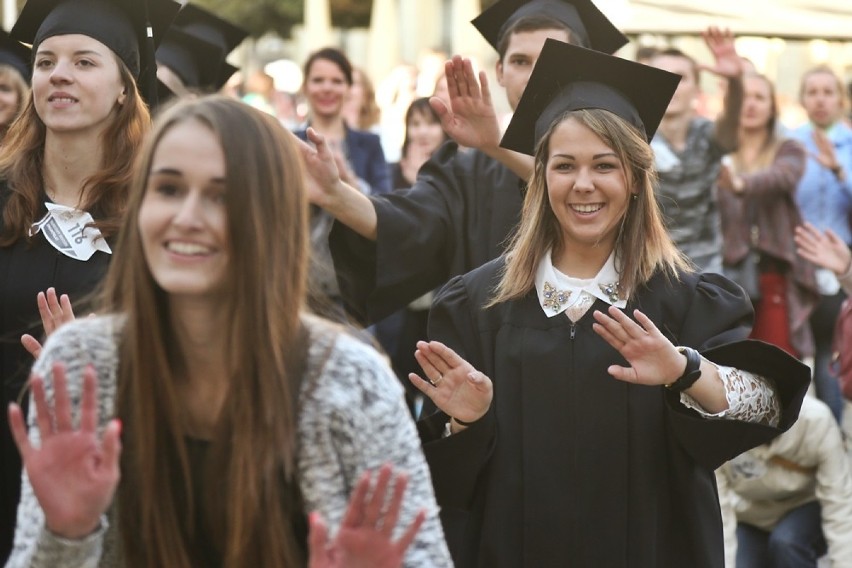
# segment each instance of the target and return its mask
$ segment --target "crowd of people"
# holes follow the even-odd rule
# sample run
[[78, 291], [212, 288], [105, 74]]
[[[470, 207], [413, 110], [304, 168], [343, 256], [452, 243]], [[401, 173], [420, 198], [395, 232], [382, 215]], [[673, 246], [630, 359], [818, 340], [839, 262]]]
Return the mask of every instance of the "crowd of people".
[[[508, 122], [496, 112], [488, 76], [460, 54], [447, 60], [430, 96], [406, 98], [398, 161], [388, 162], [374, 82], [337, 47], [320, 47], [303, 62], [304, 121], [283, 115], [269, 76], [248, 73], [242, 90], [232, 91], [229, 55], [248, 33], [205, 9], [168, 0], [27, 0], [11, 33], [0, 35], [0, 364], [8, 416], [1, 429], [0, 562], [11, 568], [99, 566], [519, 567], [556, 566], [758, 568], [852, 567], [852, 457], [842, 425], [844, 402], [832, 361], [835, 323], [852, 284], [852, 138], [841, 77], [824, 65], [802, 76], [800, 100], [810, 122], [793, 131], [780, 123], [773, 82], [738, 54], [732, 32], [712, 27], [703, 34], [713, 65], [675, 48], [637, 50], [637, 62], [613, 55], [629, 41], [590, 0], [499, 0], [471, 22], [497, 53], [496, 77], [513, 111]], [[700, 72], [720, 77], [725, 99], [718, 117], [699, 114]]]

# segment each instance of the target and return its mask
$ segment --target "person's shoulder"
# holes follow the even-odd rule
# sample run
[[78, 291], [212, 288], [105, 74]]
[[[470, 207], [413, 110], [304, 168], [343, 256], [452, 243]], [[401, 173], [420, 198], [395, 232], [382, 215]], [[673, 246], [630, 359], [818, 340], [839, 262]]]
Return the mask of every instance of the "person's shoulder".
[[842, 121], [837, 124], [836, 128], [837, 136], [838, 141], [848, 143], [852, 142], [852, 127], [848, 122]]
[[799, 422], [818, 424], [825, 424], [834, 423], [835, 420], [830, 408], [822, 401], [811, 395], [806, 395], [803, 400], [799, 415]]
[[359, 144], [375, 146], [373, 145], [381, 145], [381, 137], [377, 134], [366, 130], [352, 129], [347, 127], [347, 136], [350, 142], [353, 141]]
[[308, 362], [306, 368], [306, 376], [316, 384], [304, 386], [311, 392], [326, 392], [322, 397], [326, 403], [333, 404], [336, 399], [341, 404], [345, 405], [360, 397], [360, 393], [374, 390], [395, 392], [399, 385], [389, 368], [387, 360], [363, 337], [357, 335], [347, 328], [315, 316], [306, 316], [302, 319], [309, 332]]
[[471, 296], [478, 296], [490, 294], [502, 275], [505, 267], [505, 260], [504, 256], [500, 256], [466, 273], [453, 278], [448, 284], [452, 283], [456, 286], [464, 287]]
[[86, 365], [92, 365], [102, 379], [107, 375], [113, 374], [118, 364], [120, 336], [126, 318], [115, 315], [103, 315], [79, 318], [63, 325], [48, 337], [44, 344], [42, 351], [33, 368], [34, 372], [42, 376], [49, 374], [54, 363], [62, 363], [70, 376], [79, 373]]
[[57, 346], [74, 348], [82, 346], [95, 346], [114, 347], [126, 318], [113, 314], [108, 315], [96, 315], [78, 318], [59, 327], [47, 340], [44, 346], [45, 350]]
[[805, 154], [806, 150], [800, 140], [788, 135], [788, 136], [780, 138], [777, 149], [777, 154], [782, 155]]

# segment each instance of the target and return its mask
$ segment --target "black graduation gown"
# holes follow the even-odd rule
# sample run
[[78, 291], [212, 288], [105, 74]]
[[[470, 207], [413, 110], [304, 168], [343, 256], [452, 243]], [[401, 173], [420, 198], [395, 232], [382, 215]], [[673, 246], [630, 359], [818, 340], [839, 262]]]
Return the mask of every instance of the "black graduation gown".
[[784, 415], [778, 428], [730, 420], [707, 420], [679, 403], [679, 396], [660, 386], [633, 385], [613, 379], [606, 370], [611, 363], [626, 365], [625, 360], [592, 330], [592, 311], [607, 309], [599, 299], [576, 325], [563, 315], [546, 318], [534, 290], [522, 299], [481, 310], [499, 276], [500, 258], [469, 274], [452, 279], [437, 297], [430, 316], [429, 337], [446, 343], [494, 381], [494, 400], [487, 416], [462, 433], [441, 439], [447, 416], [439, 413], [419, 423], [447, 535], [457, 566], [518, 567], [569, 566], [619, 568], [723, 568], [724, 561], [721, 519], [713, 469], [736, 454], [768, 441], [794, 423], [809, 380], [808, 367], [771, 345], [745, 340], [753, 313], [740, 288], [718, 275], [683, 275], [682, 281], [671, 283], [660, 274], [633, 295], [625, 313], [640, 307], [674, 344], [694, 347], [711, 361], [755, 372], [772, 379], [777, 386]]
[[371, 198], [377, 213], [377, 240], [373, 242], [360, 236], [340, 223], [335, 223], [330, 235], [329, 242], [340, 289], [349, 312], [366, 324], [378, 321], [455, 276], [469, 271], [503, 254], [506, 239], [519, 221], [523, 197], [523, 182], [503, 165], [476, 150], [460, 152], [455, 142], [446, 142], [420, 170], [415, 184], [409, 189]]
[[[29, 333], [40, 339], [43, 333], [36, 300], [37, 293], [53, 286], [59, 294], [68, 294], [77, 314], [82, 314], [80, 300], [95, 289], [105, 273], [111, 255], [98, 251], [87, 261], [75, 260], [57, 251], [39, 233], [29, 244], [22, 238], [10, 247], [0, 247], [0, 376], [3, 382], [3, 418], [0, 422], [0, 450], [2, 454], [2, 467], [0, 471], [0, 562], [4, 562], [11, 548], [14, 531], [16, 510], [20, 495], [21, 473], [20, 457], [12, 439], [5, 413], [9, 401], [17, 401], [34, 359], [20, 344], [21, 334]], [[0, 182], [0, 212], [9, 194], [5, 182]], [[46, 208], [42, 207], [40, 214], [46, 213]]]

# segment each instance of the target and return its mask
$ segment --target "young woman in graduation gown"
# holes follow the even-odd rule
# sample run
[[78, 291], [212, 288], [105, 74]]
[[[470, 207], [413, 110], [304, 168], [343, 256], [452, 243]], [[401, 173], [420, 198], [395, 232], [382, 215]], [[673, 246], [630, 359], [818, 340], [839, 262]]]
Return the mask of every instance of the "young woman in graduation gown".
[[752, 311], [740, 288], [719, 275], [693, 273], [666, 233], [654, 194], [652, 153], [648, 143], [679, 80], [676, 75], [551, 40], [547, 42], [502, 144], [535, 155], [535, 168], [518, 229], [506, 255], [447, 283], [433, 304], [429, 325], [430, 342], [419, 342], [417, 356], [427, 380], [412, 374], [411, 379], [442, 410], [419, 425], [457, 567], [592, 566], [644, 568], [723, 567], [722, 526], [713, 470], [728, 458], [770, 439], [793, 423], [809, 380], [807, 367], [774, 346], [747, 340]]
[[[353, 190], [326, 189], [315, 202], [338, 219], [329, 235], [329, 244], [340, 289], [348, 311], [367, 323], [375, 322], [446, 282], [451, 277], [473, 269], [504, 253], [506, 239], [518, 222], [526, 179], [515, 174], [512, 159], [490, 140], [499, 140], [496, 115], [493, 120], [494, 138], [484, 132], [492, 126], [463, 106], [470, 82], [476, 83], [476, 74], [470, 81], [450, 65], [447, 69], [451, 98], [463, 104], [442, 105], [442, 125], [457, 143], [446, 143], [423, 165], [413, 186], [406, 191], [368, 198]], [[628, 41], [590, 0], [502, 0], [493, 4], [472, 22], [499, 54], [495, 72], [512, 108], [517, 104], [546, 37], [613, 53]], [[472, 150], [460, 152], [458, 144]]]
[[[22, 333], [41, 339], [42, 327], [36, 295], [51, 288], [66, 296], [65, 310], [92, 291], [104, 275], [111, 256], [109, 243], [120, 225], [134, 156], [151, 121], [137, 82], [143, 67], [154, 58], [140, 47], [146, 40], [146, 21], [113, 0], [67, 0], [60, 3], [29, 0], [11, 33], [17, 39], [33, 45], [34, 63], [31, 94], [19, 118], [6, 135], [0, 153], [0, 374], [3, 384], [4, 405], [19, 400], [33, 359], [21, 343]], [[10, 550], [21, 483], [21, 464], [4, 419], [2, 429], [2, 478], [0, 486], [0, 562]], [[168, 0], [139, 1], [135, 10], [148, 4], [157, 36], [179, 8]]]

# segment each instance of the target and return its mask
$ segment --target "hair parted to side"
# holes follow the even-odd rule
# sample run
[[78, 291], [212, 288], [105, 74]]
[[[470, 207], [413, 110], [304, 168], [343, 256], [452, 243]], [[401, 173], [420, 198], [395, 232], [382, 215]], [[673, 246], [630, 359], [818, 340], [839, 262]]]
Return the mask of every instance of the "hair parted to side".
[[[308, 211], [301, 160], [291, 135], [273, 118], [238, 101], [217, 95], [177, 102], [159, 115], [137, 161], [125, 223], [119, 236], [115, 256], [123, 261], [111, 264], [105, 283], [104, 310], [126, 316], [120, 343], [120, 363], [116, 410], [124, 425], [121, 481], [118, 491], [120, 527], [129, 567], [191, 567], [191, 545], [201, 529], [195, 522], [202, 512], [226, 567], [299, 565], [306, 562], [294, 539], [290, 519], [301, 508], [295, 488], [296, 412], [297, 383], [305, 354], [306, 337], [301, 321], [308, 250]], [[156, 284], [143, 254], [138, 220], [156, 147], [171, 128], [193, 120], [210, 129], [221, 145], [226, 160], [225, 203], [230, 254], [226, 299], [221, 308], [227, 312], [227, 372], [231, 382], [211, 446], [205, 488], [207, 498], [196, 503], [187, 457], [179, 384], [186, 379], [184, 362], [169, 315], [167, 294]]]
[[337, 65], [343, 74], [347, 84], [351, 87], [354, 81], [353, 74], [353, 66], [347, 57], [341, 50], [331, 47], [326, 47], [311, 53], [308, 57], [303, 68], [303, 73], [304, 81], [307, 82], [312, 67], [315, 62], [320, 59], [329, 61]]
[[520, 18], [504, 30], [497, 44], [498, 60], [502, 62], [508, 49], [511, 38], [514, 34], [526, 32], [533, 32], [541, 30], [564, 30], [568, 34], [567, 43], [588, 48], [589, 46], [567, 25], [563, 22], [550, 16], [542, 15], [533, 15]]
[[636, 193], [636, 198], [627, 200], [615, 246], [617, 264], [621, 266], [619, 285], [622, 294], [628, 294], [647, 282], [658, 270], [676, 279], [679, 271], [691, 271], [689, 263], [668, 235], [654, 192], [656, 175], [651, 147], [637, 129], [613, 113], [600, 109], [584, 109], [568, 112], [556, 119], [536, 147], [534, 170], [523, 205], [520, 222], [510, 241], [503, 274], [487, 307], [520, 298], [534, 288], [538, 264], [549, 249], [558, 249], [564, 245], [560, 224], [550, 206], [546, 181], [546, 171], [550, 139], [557, 125], [566, 120], [575, 120], [588, 128], [613, 150], [624, 166], [629, 189]]
[[[135, 155], [150, 127], [150, 113], [139, 92], [131, 70], [113, 53], [127, 95], [123, 105], [118, 105], [115, 117], [101, 136], [101, 169], [84, 183], [83, 201], [78, 207], [91, 213], [97, 227], [106, 239], [114, 236], [119, 228], [127, 198]], [[0, 235], [0, 246], [8, 246], [27, 235], [27, 230], [37, 219], [43, 198], [44, 189], [42, 181], [46, 127], [36, 111], [31, 93], [21, 112], [9, 129], [0, 148], [0, 178], [6, 179], [10, 194], [3, 212], [3, 231]]]

